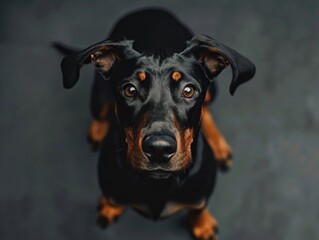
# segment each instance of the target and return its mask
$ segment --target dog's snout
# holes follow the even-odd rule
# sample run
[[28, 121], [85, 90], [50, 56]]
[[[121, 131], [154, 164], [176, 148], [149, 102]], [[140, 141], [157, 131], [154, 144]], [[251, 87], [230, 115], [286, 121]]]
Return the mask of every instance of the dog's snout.
[[170, 136], [156, 135], [150, 135], [145, 137], [142, 143], [142, 147], [143, 151], [149, 158], [151, 162], [156, 162], [161, 163], [169, 161], [174, 155], [176, 151], [177, 147], [177, 144], [175, 139]]

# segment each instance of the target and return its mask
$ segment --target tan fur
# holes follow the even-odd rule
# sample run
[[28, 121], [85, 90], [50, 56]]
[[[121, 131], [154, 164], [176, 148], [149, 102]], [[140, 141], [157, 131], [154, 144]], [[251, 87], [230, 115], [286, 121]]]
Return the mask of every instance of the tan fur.
[[174, 71], [172, 74], [172, 79], [175, 81], [179, 81], [181, 79], [182, 75], [179, 71]]
[[146, 79], [146, 75], [145, 71], [142, 71], [138, 73], [138, 78], [139, 76], [140, 81], [144, 81]]
[[90, 126], [88, 135], [89, 135], [91, 140], [96, 142], [101, 143], [107, 134], [109, 130], [109, 122], [105, 120], [93, 120]]
[[110, 224], [114, 223], [119, 216], [124, 212], [124, 207], [119, 205], [116, 205], [107, 199], [103, 197], [102, 196], [99, 200], [100, 210], [98, 214], [98, 217], [101, 218], [101, 217], [107, 219], [108, 223]]
[[144, 134], [143, 136], [142, 129], [145, 127], [147, 115], [145, 113], [139, 125], [135, 128], [125, 128], [125, 132], [126, 138], [125, 140], [127, 144], [128, 149], [128, 153], [127, 155], [131, 164], [132, 167], [137, 168], [142, 168], [145, 163], [143, 162], [147, 160], [143, 153], [142, 148], [142, 141]]
[[231, 148], [223, 136], [219, 131], [212, 116], [208, 106], [203, 106], [202, 109], [202, 122], [201, 127], [202, 131], [214, 153], [214, 155], [219, 164], [221, 164], [229, 168], [232, 166], [232, 161], [230, 157], [232, 152]]
[[182, 169], [186, 169], [189, 165], [192, 159], [191, 149], [191, 145], [193, 141], [194, 134], [194, 130], [189, 128], [187, 129], [181, 129], [178, 122], [175, 117], [173, 117], [173, 121], [174, 125], [177, 130], [178, 131], [176, 136], [177, 146], [177, 150], [175, 154], [171, 160], [172, 164], [180, 166], [179, 168]]
[[217, 222], [215, 218], [211, 215], [207, 209], [207, 208], [204, 209], [200, 211], [192, 210], [189, 211], [189, 221], [191, 228], [191, 230], [196, 240], [217, 240]]
[[108, 103], [105, 103], [101, 110], [99, 115], [99, 119], [93, 119], [90, 125], [88, 133], [88, 138], [92, 144], [99, 145], [107, 135], [109, 130], [110, 124], [107, 118], [109, 113], [110, 112], [112, 108], [111, 104], [107, 102]]

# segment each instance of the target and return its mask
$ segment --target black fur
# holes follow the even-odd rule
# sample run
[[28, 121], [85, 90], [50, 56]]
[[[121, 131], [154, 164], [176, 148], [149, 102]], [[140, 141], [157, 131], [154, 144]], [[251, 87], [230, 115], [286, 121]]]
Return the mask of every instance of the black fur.
[[[70, 53], [61, 63], [64, 85], [67, 89], [71, 87], [79, 80], [79, 71], [83, 64], [94, 62], [98, 71], [96, 75], [92, 93], [91, 106], [93, 116], [97, 119], [103, 104], [107, 101], [116, 102], [117, 110], [117, 115], [113, 112], [110, 117], [111, 121], [111, 129], [106, 138], [101, 149], [99, 164], [99, 179], [101, 188], [105, 196], [113, 199], [116, 203], [128, 205], [136, 204], [146, 206], [149, 210], [147, 215], [154, 219], [158, 219], [166, 203], [170, 201], [188, 204], [195, 204], [205, 199], [206, 204], [212, 191], [216, 180], [216, 165], [210, 148], [200, 132], [200, 120], [201, 108], [208, 88], [215, 97], [216, 88], [213, 80], [228, 64], [232, 67], [233, 77], [230, 87], [231, 95], [239, 85], [251, 79], [255, 72], [255, 67], [249, 60], [235, 51], [211, 38], [203, 35], [193, 36], [192, 32], [167, 11], [156, 9], [148, 9], [129, 14], [121, 19], [115, 26], [107, 40], [103, 41], [81, 51]], [[143, 127], [144, 136], [155, 134], [165, 137], [174, 136], [177, 131], [173, 121], [177, 121], [181, 129], [194, 129], [194, 136], [191, 151], [192, 160], [186, 168], [178, 166], [174, 169], [169, 163], [160, 165], [161, 169], [165, 171], [164, 177], [158, 173], [154, 164], [143, 159], [144, 163], [137, 167], [130, 164], [125, 133], [125, 129], [135, 129], [143, 120], [147, 112], [147, 122]], [[133, 98], [128, 98], [123, 95], [123, 90], [127, 83], [134, 84], [139, 94]], [[190, 84], [196, 88], [196, 95], [190, 99], [182, 98], [181, 93], [184, 87]], [[173, 71], [181, 71], [183, 76], [181, 81], [172, 81], [171, 76]], [[140, 82], [137, 76], [138, 71], [145, 71], [147, 75], [147, 80]], [[157, 175], [148, 175], [155, 171]], [[62, 51], [66, 50], [60, 47]]]

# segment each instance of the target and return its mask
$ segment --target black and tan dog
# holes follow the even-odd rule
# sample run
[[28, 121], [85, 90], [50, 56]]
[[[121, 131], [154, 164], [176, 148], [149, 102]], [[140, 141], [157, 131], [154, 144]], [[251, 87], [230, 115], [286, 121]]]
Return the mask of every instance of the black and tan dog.
[[[208, 107], [215, 94], [214, 78], [227, 66], [232, 68], [233, 77], [230, 87], [231, 95], [239, 85], [251, 79], [255, 72], [255, 67], [249, 60], [230, 48], [205, 35], [194, 35], [189, 30], [167, 11], [156, 9], [136, 11], [124, 17], [116, 24], [108, 39], [93, 45], [82, 51], [71, 53], [62, 60], [63, 83], [66, 88], [74, 87], [79, 78], [79, 71], [83, 64], [94, 63], [97, 70], [92, 94], [91, 107], [94, 118], [88, 135], [93, 143], [101, 143], [99, 163], [99, 180], [104, 197], [100, 199], [100, 209], [99, 214], [100, 222], [112, 223], [122, 214], [125, 207], [131, 207], [142, 214], [155, 220], [166, 217], [183, 209], [189, 210], [189, 220], [192, 232], [196, 239], [216, 239], [217, 223], [206, 207], [215, 183], [217, 165], [225, 169], [231, 166], [231, 149], [216, 127]], [[60, 50], [68, 52], [65, 48], [59, 46]]]

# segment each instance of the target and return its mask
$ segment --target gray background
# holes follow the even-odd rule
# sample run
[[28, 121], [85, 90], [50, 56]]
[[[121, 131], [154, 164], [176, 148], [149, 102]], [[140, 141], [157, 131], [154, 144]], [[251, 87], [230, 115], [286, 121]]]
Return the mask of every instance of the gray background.
[[319, 1], [290, 1], [286, 0], [258, 1], [249, 0], [239, 1], [222, 0], [218, 1], [187, 1], [177, 0], [137, 1], [125, 0], [111, 1], [47, 1], [0, 1], [0, 51], [1, 55], [0, 74], [0, 125], [1, 129], [0, 148], [0, 240], [24, 239], [191, 239], [185, 225], [184, 212], [164, 221], [155, 223], [140, 216], [131, 210], [127, 211], [117, 224], [102, 232], [95, 224], [95, 207], [99, 194], [96, 172], [97, 154], [91, 152], [85, 140], [86, 133], [90, 120], [88, 102], [93, 70], [91, 66], [83, 69], [80, 83], [70, 91], [62, 88], [59, 64], [62, 57], [49, 47], [51, 41], [57, 40], [81, 48], [102, 40], [118, 17], [130, 10], [146, 6], [163, 6], [173, 11], [197, 33], [206, 33], [237, 50], [257, 64], [258, 71], [254, 80], [240, 87], [233, 98], [227, 93], [231, 75], [230, 70], [225, 70], [219, 79], [220, 93], [214, 108], [219, 126], [233, 148], [235, 157], [235, 167], [226, 175], [220, 174], [217, 188], [209, 206], [219, 222], [222, 240], [248, 239], [269, 240], [319, 239], [319, 137], [319, 69]]

